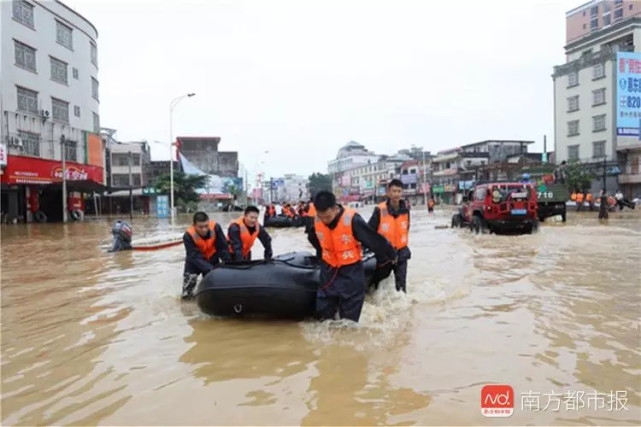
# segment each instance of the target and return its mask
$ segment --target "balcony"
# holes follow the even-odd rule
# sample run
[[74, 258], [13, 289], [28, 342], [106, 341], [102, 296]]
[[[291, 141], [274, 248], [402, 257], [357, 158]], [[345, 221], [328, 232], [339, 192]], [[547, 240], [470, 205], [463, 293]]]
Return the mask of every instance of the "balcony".
[[624, 174], [620, 174], [618, 178], [619, 184], [641, 184], [641, 174], [637, 173], [637, 174], [626, 173]]

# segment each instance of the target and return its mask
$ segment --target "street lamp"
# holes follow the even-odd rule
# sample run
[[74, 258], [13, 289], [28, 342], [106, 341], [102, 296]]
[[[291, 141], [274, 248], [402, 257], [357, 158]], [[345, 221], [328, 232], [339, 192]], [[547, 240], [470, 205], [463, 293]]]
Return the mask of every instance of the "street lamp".
[[170, 137], [169, 141], [170, 155], [169, 159], [170, 163], [170, 206], [172, 225], [174, 218], [174, 179], [173, 156], [174, 158], [173, 148], [176, 144], [173, 140], [173, 111], [180, 101], [187, 97], [191, 97], [195, 96], [195, 93], [189, 93], [173, 99], [170, 103]]

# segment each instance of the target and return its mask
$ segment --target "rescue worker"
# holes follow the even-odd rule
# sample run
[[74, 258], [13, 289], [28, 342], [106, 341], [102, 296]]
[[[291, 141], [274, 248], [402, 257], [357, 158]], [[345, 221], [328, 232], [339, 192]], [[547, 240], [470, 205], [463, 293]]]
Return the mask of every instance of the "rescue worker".
[[570, 200], [575, 202], [576, 200], [577, 195], [576, 193], [578, 192], [574, 191], [570, 196]]
[[235, 221], [230, 224], [228, 230], [228, 236], [230, 247], [230, 252], [232, 260], [237, 261], [247, 261], [251, 260], [251, 249], [258, 237], [264, 248], [264, 258], [269, 260], [272, 256], [271, 238], [266, 230], [258, 224], [259, 208], [250, 205], [245, 210], [243, 215]]
[[264, 222], [269, 218], [275, 217], [276, 215], [276, 209], [273, 203], [267, 205], [265, 211], [264, 218]]
[[584, 196], [583, 191], [578, 191], [576, 194], [576, 201], [577, 207], [576, 211], [579, 212], [583, 206], [584, 198]]
[[395, 262], [395, 251], [386, 239], [370, 228], [361, 216], [353, 209], [343, 207], [337, 204], [333, 193], [322, 191], [317, 194], [314, 200], [314, 205], [317, 211], [313, 229], [308, 234], [308, 240], [315, 248], [321, 260], [321, 286], [317, 292], [316, 307], [316, 316], [320, 319], [333, 319], [338, 309], [341, 318], [358, 322], [365, 296], [366, 290], [362, 257], [362, 245], [374, 252], [380, 265]]
[[593, 196], [591, 192], [588, 192], [585, 196], [586, 203], [587, 201], [589, 205], [589, 210], [592, 211], [594, 210], [594, 201]]
[[317, 213], [316, 209], [313, 202], [310, 200], [307, 205], [306, 209], [305, 226], [305, 233], [309, 234], [310, 230], [314, 228], [314, 223]]
[[604, 219], [608, 219], [609, 216], [608, 211], [608, 197], [605, 189], [602, 189], [600, 196], [599, 219], [599, 220]]
[[429, 213], [433, 214], [435, 205], [434, 195], [430, 196], [430, 200], [428, 202], [428, 213]]
[[397, 261], [395, 265], [387, 265], [394, 270], [396, 290], [406, 292], [407, 261], [411, 258], [411, 252], [408, 246], [408, 242], [410, 223], [410, 210], [405, 201], [401, 199], [403, 191], [403, 185], [401, 181], [397, 179], [392, 179], [388, 185], [387, 192], [387, 200], [376, 206], [368, 223], [371, 228], [375, 230], [389, 241], [396, 251]]
[[187, 299], [193, 297], [193, 290], [196, 285], [198, 276], [202, 274], [204, 276], [216, 265], [221, 261], [226, 262], [230, 259], [228, 250], [227, 241], [221, 227], [214, 220], [210, 220], [205, 212], [196, 212], [193, 217], [193, 225], [187, 229], [183, 236], [183, 241], [186, 252], [186, 256], [184, 268], [182, 298]]
[[286, 203], [282, 208], [282, 214], [291, 218], [294, 218], [296, 215], [294, 210], [289, 203]]

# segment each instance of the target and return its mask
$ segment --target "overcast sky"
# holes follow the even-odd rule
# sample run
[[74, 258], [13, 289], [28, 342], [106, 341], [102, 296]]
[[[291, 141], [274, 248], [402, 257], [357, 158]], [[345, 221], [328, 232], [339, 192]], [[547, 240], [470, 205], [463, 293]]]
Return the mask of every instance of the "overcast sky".
[[[327, 163], [348, 140], [356, 140], [377, 153], [387, 155], [415, 144], [433, 152], [486, 139], [535, 139], [534, 150], [541, 151], [543, 134], [548, 134], [548, 148], [553, 144], [553, 107], [552, 66], [564, 63], [565, 12], [583, 3], [575, 0], [440, 1], [436, 0], [253, 0], [154, 0], [62, 0], [92, 22], [98, 30], [101, 126], [117, 128], [120, 141], [157, 140], [166, 143], [169, 138], [169, 100], [189, 91], [198, 94], [181, 102], [174, 114], [174, 136], [221, 136], [220, 150], [239, 151], [240, 159], [250, 171], [261, 169], [269, 176], [292, 173], [326, 172]], [[151, 143], [153, 160], [168, 159], [168, 147]]]

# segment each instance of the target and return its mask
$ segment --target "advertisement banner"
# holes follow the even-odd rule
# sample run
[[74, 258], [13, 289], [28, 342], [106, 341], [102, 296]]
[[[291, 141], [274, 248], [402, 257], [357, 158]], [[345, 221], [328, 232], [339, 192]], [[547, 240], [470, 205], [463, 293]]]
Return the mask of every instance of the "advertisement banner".
[[7, 164], [7, 155], [8, 157], [7, 145], [3, 143], [0, 143], [0, 166], [6, 166]]
[[442, 185], [434, 185], [432, 188], [432, 192], [436, 194], [443, 193], [444, 193], [444, 186]]
[[85, 132], [85, 163], [91, 165], [102, 167], [104, 166], [104, 151], [102, 148], [102, 141], [101, 137], [97, 134], [88, 132]]
[[161, 196], [157, 196], [156, 203], [156, 213], [158, 218], [167, 218], [169, 215], [169, 196], [165, 195], [159, 195]]
[[617, 52], [617, 117], [616, 124], [618, 136], [635, 136], [640, 137], [641, 117], [641, 52]]
[[424, 193], [429, 193], [431, 192], [430, 183], [426, 182], [422, 184], [421, 192], [422, 191]]
[[415, 174], [407, 174], [405, 175], [401, 175], [401, 182], [406, 185], [410, 184], [414, 184], [417, 183], [417, 175]]
[[[6, 170], [2, 177], [2, 181], [11, 184], [48, 184], [62, 181], [62, 167], [61, 162], [31, 157], [17, 156], [12, 155], [10, 161], [8, 161]], [[66, 162], [66, 181], [83, 181], [88, 180], [103, 184], [104, 175], [102, 167], [90, 165], [84, 165], [72, 162]]]

